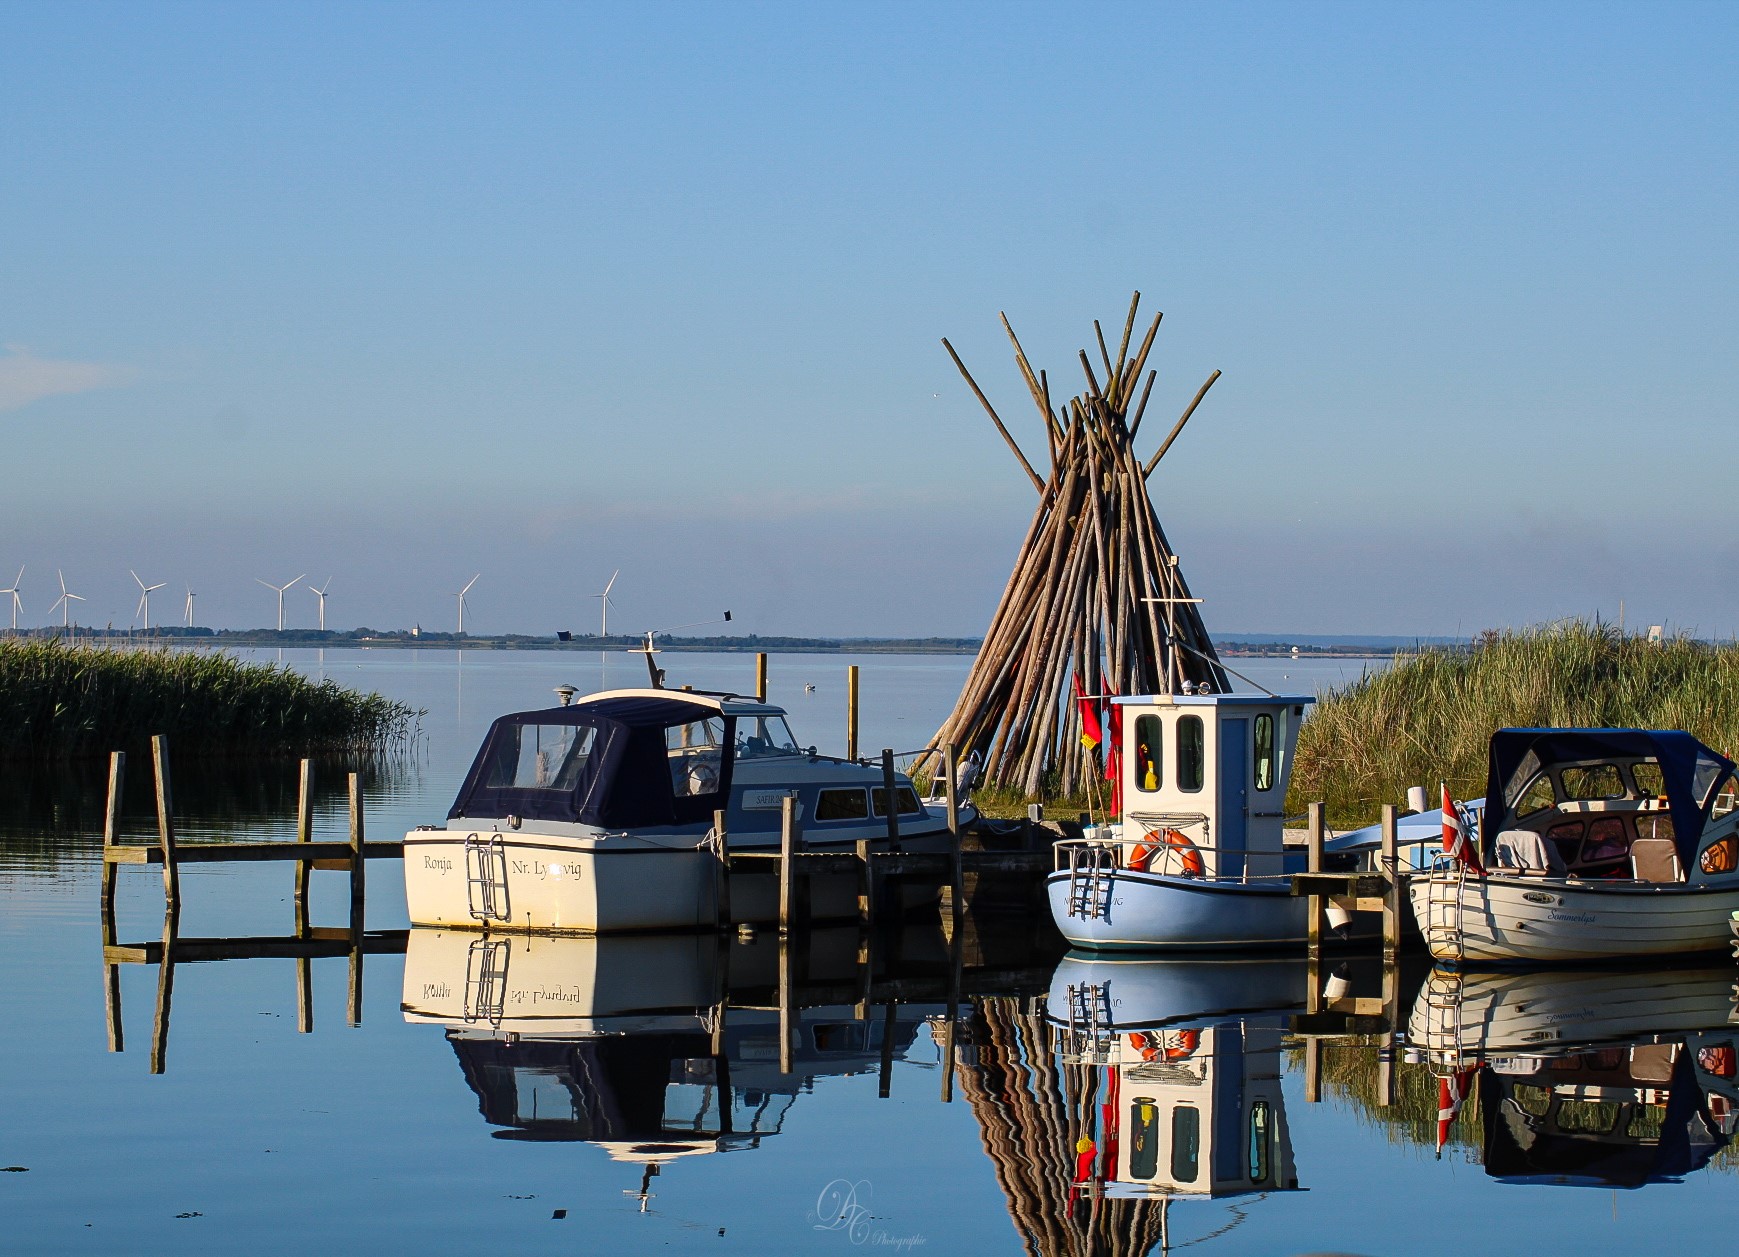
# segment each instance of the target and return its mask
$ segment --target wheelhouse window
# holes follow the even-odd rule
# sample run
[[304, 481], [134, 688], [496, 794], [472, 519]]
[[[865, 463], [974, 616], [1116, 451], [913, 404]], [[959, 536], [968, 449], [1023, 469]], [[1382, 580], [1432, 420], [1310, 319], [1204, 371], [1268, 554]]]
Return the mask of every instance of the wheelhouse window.
[[1157, 1172], [1159, 1149], [1158, 1108], [1155, 1101], [1148, 1097], [1136, 1097], [1130, 1105], [1130, 1176], [1139, 1180], [1151, 1180]]
[[[923, 809], [913, 789], [908, 786], [897, 787], [896, 796], [900, 815], [922, 814]], [[874, 814], [877, 818], [886, 816], [886, 790], [881, 788], [876, 788], [871, 792], [874, 800]]]
[[1134, 771], [1136, 789], [1150, 793], [1158, 791], [1162, 785], [1163, 741], [1163, 725], [1157, 715], [1142, 715], [1136, 721], [1134, 745]]
[[596, 731], [588, 726], [566, 725], [520, 724], [506, 726], [497, 735], [497, 747], [484, 784], [488, 788], [573, 790], [593, 747]]
[[1269, 713], [1258, 714], [1254, 722], [1254, 744], [1253, 785], [1258, 792], [1272, 789], [1275, 781], [1276, 754], [1274, 717]]
[[739, 759], [759, 758], [802, 753], [784, 718], [777, 715], [738, 717], [736, 754]]
[[1204, 726], [1201, 716], [1185, 715], [1178, 720], [1177, 727], [1178, 744], [1177, 761], [1178, 788], [1187, 792], [1201, 791], [1204, 779]]
[[1178, 1183], [1194, 1183], [1199, 1175], [1200, 1149], [1200, 1113], [1195, 1107], [1181, 1105], [1173, 1110], [1171, 1136], [1172, 1151], [1171, 1160], [1171, 1176]]
[[1650, 762], [1640, 762], [1631, 765], [1631, 774], [1639, 797], [1658, 797], [1665, 794], [1666, 790], [1662, 771], [1658, 763]]
[[866, 790], [859, 789], [827, 789], [819, 792], [814, 819], [818, 822], [860, 820], [869, 818], [869, 807]]
[[1541, 773], [1534, 778], [1524, 793], [1515, 810], [1518, 817], [1526, 817], [1556, 806], [1556, 798], [1551, 780], [1548, 775]]
[[1265, 1100], [1258, 1100], [1253, 1104], [1250, 1115], [1249, 1144], [1249, 1176], [1252, 1185], [1261, 1186], [1268, 1181], [1271, 1170], [1270, 1149], [1272, 1141], [1272, 1121], [1269, 1103]]

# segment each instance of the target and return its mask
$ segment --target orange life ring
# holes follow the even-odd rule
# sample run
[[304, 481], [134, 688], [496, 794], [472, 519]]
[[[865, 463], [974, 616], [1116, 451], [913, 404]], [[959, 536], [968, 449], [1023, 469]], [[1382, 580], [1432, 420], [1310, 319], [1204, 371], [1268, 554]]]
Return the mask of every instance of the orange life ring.
[[1205, 867], [1203, 860], [1193, 841], [1175, 828], [1148, 831], [1143, 841], [1134, 848], [1130, 856], [1128, 868], [1138, 871], [1146, 871], [1153, 857], [1166, 847], [1174, 849], [1182, 866], [1183, 876], [1200, 877], [1204, 875]]
[[1194, 1055], [1200, 1044], [1200, 1030], [1187, 1029], [1168, 1033], [1164, 1056], [1167, 1061], [1186, 1059]]

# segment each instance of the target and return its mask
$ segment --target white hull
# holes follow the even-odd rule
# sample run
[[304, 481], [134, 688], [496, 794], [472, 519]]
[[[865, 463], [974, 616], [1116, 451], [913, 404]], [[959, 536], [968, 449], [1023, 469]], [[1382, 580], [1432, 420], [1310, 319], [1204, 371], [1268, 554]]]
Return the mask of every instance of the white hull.
[[[582, 934], [707, 929], [717, 926], [717, 857], [704, 847], [663, 845], [632, 839], [425, 829], [406, 833], [404, 866], [408, 912], [412, 924], [471, 930], [481, 929]], [[732, 922], [764, 922], [777, 919], [778, 878], [770, 867], [767, 873], [733, 874], [729, 886]], [[808, 915], [814, 920], [838, 920], [856, 917], [859, 885], [856, 875], [841, 872], [811, 878]], [[883, 901], [895, 901], [902, 912], [939, 900], [940, 887], [895, 881]]]
[[1726, 949], [1731, 937], [1729, 919], [1739, 907], [1739, 886], [1712, 888], [1619, 883], [1601, 886], [1591, 883], [1570, 884], [1561, 879], [1503, 877], [1465, 878], [1441, 872], [1412, 878], [1407, 890], [1417, 924], [1434, 958], [1457, 963], [1576, 962], [1605, 958], [1658, 956]]
[[1266, 884], [1173, 876], [1121, 869], [1101, 873], [1103, 889], [1093, 892], [1094, 904], [1083, 913], [1070, 911], [1072, 875], [1067, 869], [1051, 874], [1046, 883], [1052, 917], [1065, 938], [1076, 947], [1095, 950], [1275, 948], [1306, 941], [1307, 900], [1290, 895], [1287, 882], [1277, 878]]
[[1631, 1040], [1644, 1035], [1678, 1035], [1727, 1025], [1733, 1009], [1734, 970], [1726, 965], [1701, 969], [1608, 971], [1595, 969], [1468, 974], [1434, 970], [1416, 1000], [1408, 1025], [1408, 1042], [1452, 1064], [1497, 1055], [1540, 1055], [1578, 1046]]

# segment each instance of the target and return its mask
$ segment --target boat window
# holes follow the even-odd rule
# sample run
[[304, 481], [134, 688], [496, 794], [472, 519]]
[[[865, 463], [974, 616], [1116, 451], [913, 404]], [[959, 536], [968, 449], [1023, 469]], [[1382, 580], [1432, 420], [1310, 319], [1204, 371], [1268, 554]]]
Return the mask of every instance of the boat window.
[[665, 731], [667, 749], [673, 751], [706, 748], [716, 751], [722, 747], [724, 735], [724, 725], [721, 718], [709, 718], [689, 723], [668, 727]]
[[1703, 873], [1712, 875], [1732, 872], [1739, 864], [1739, 844], [1731, 834], [1713, 843], [1702, 852], [1699, 863]]
[[1692, 796], [1700, 807], [1706, 805], [1718, 782], [1726, 775], [1725, 770], [1720, 762], [1706, 755], [1698, 754], [1692, 784]]
[[1619, 1116], [1619, 1105], [1610, 1102], [1567, 1098], [1560, 1101], [1554, 1116], [1554, 1123], [1558, 1130], [1567, 1133], [1607, 1134], [1615, 1129]]
[[1546, 830], [1545, 837], [1554, 843], [1566, 865], [1571, 864], [1576, 860], [1584, 828], [1584, 822], [1578, 818], [1557, 823]]
[[1149, 793], [1158, 791], [1162, 783], [1163, 729], [1160, 718], [1155, 715], [1143, 715], [1136, 720], [1134, 751], [1135, 784], [1137, 789]]
[[1639, 797], [1661, 797], [1666, 791], [1662, 771], [1659, 764], [1654, 762], [1631, 764], [1630, 771]]
[[1204, 775], [1204, 728], [1201, 716], [1187, 715], [1180, 718], [1177, 725], [1178, 741], [1177, 759], [1178, 787], [1182, 790], [1192, 792], [1202, 790]]
[[1607, 817], [1596, 820], [1590, 825], [1581, 858], [1583, 863], [1592, 863], [1623, 858], [1628, 854], [1629, 844], [1623, 819], [1619, 817]]
[[721, 719], [711, 718], [665, 728], [665, 737], [673, 792], [679, 799], [711, 794], [719, 790], [721, 779], [721, 759], [725, 725]]
[[1249, 1142], [1249, 1172], [1251, 1185], [1262, 1186], [1268, 1179], [1270, 1171], [1271, 1115], [1269, 1103], [1264, 1100], [1258, 1100], [1252, 1106], [1250, 1119]]
[[[913, 789], [907, 785], [895, 789], [901, 815], [922, 814], [922, 808]], [[871, 792], [874, 800], [874, 816], [879, 817], [886, 817], [886, 789], [878, 788]]]
[[775, 715], [753, 717], [739, 717], [736, 754], [738, 758], [753, 758], [801, 753], [801, 749], [790, 732], [784, 717]]
[[1629, 1138], [1645, 1142], [1657, 1142], [1664, 1136], [1666, 1109], [1664, 1105], [1638, 1105], [1632, 1110], [1625, 1133]]
[[867, 819], [869, 815], [869, 806], [866, 792], [862, 789], [824, 789], [819, 793], [814, 816], [815, 821], [838, 821]]
[[1274, 716], [1264, 713], [1256, 716], [1254, 724], [1254, 763], [1253, 770], [1254, 788], [1259, 791], [1266, 791], [1273, 788], [1275, 776], [1275, 753]]
[[1158, 1109], [1155, 1100], [1149, 1097], [1137, 1097], [1132, 1101], [1130, 1111], [1130, 1177], [1139, 1180], [1151, 1180], [1157, 1172], [1159, 1148]]
[[1609, 763], [1566, 767], [1560, 771], [1560, 778], [1566, 798], [1574, 800], [1619, 799], [1625, 797], [1626, 791], [1617, 766]]
[[1512, 1096], [1517, 1106], [1526, 1114], [1535, 1117], [1542, 1117], [1549, 1111], [1551, 1096], [1549, 1089], [1535, 1085], [1518, 1083], [1513, 1087]]
[[1672, 817], [1667, 811], [1658, 813], [1640, 813], [1635, 816], [1636, 836], [1640, 838], [1657, 838], [1674, 839], [1675, 833]]
[[1200, 1113], [1193, 1107], [1180, 1105], [1173, 1110], [1171, 1137], [1172, 1146], [1171, 1163], [1171, 1176], [1177, 1183], [1191, 1183], [1197, 1180], [1199, 1173], [1200, 1145]]
[[595, 741], [595, 730], [588, 726], [568, 725], [516, 724], [503, 726], [497, 734], [497, 745], [484, 786], [491, 789], [528, 789], [573, 790]]
[[1543, 773], [1534, 778], [1525, 792], [1516, 808], [1517, 818], [1525, 817], [1555, 806], [1556, 799], [1550, 777]]

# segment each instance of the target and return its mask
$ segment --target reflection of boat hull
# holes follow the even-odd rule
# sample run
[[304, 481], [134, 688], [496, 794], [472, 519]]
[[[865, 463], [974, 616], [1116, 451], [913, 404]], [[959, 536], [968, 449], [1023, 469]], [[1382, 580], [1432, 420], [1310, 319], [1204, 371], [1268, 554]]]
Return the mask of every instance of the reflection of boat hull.
[[1072, 884], [1079, 875], [1064, 869], [1048, 876], [1047, 889], [1052, 915], [1063, 935], [1074, 946], [1093, 950], [1274, 948], [1306, 941], [1307, 900], [1291, 896], [1289, 884], [1278, 880], [1267, 885], [1168, 875], [1116, 868], [1100, 873], [1104, 889], [1098, 892], [1101, 911], [1085, 916], [1071, 913]]
[[1730, 966], [1688, 970], [1639, 970], [1612, 972], [1584, 970], [1462, 974], [1444, 970], [1434, 970], [1415, 1002], [1408, 1029], [1409, 1042], [1438, 1056], [1459, 1059], [1508, 1054], [1538, 1054], [1572, 1046], [1621, 1041], [1647, 1035], [1673, 1035], [1727, 1025], [1732, 1008], [1734, 973]]
[[1407, 888], [1415, 918], [1435, 959], [1468, 963], [1573, 962], [1602, 958], [1668, 955], [1726, 949], [1731, 937], [1730, 918], [1739, 907], [1739, 887], [1711, 888], [1624, 883], [1571, 885], [1560, 879], [1494, 876], [1461, 878], [1452, 872], [1412, 877]]
[[1243, 957], [1174, 959], [1114, 959], [1104, 956], [1072, 954], [1061, 960], [1053, 976], [1046, 1004], [1052, 1020], [1064, 1021], [1079, 992], [1101, 983], [1106, 989], [1105, 1005], [1110, 1015], [1109, 1029], [1217, 1021], [1235, 1015], [1301, 1006], [1308, 976], [1305, 961]]
[[[451, 928], [584, 933], [677, 930], [712, 927], [719, 922], [716, 906], [718, 859], [711, 850], [698, 846], [659, 845], [624, 837], [603, 838], [425, 829], [408, 832], [405, 839], [405, 882], [410, 919], [417, 924]], [[729, 882], [732, 922], [763, 922], [777, 918], [778, 879], [769, 860], [769, 872], [733, 873]], [[828, 873], [809, 877], [809, 917], [820, 921], [856, 917], [859, 879], [851, 873]], [[938, 902], [941, 887], [896, 880], [881, 899], [907, 911]], [[908, 850], [925, 850], [925, 839], [904, 844]]]

